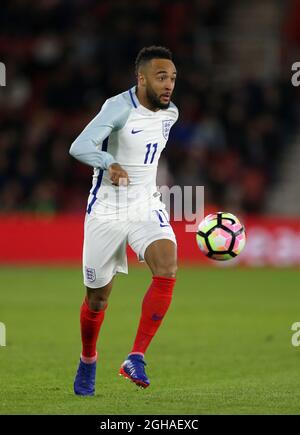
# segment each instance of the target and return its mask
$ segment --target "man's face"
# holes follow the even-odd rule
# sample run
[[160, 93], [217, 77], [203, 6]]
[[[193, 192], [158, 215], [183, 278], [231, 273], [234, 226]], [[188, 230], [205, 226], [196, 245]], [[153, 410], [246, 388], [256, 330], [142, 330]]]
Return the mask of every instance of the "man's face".
[[142, 86], [145, 86], [147, 98], [154, 108], [167, 109], [170, 103], [172, 94], [175, 86], [176, 74], [176, 68], [172, 61], [167, 59], [153, 59], [147, 63], [141, 73]]

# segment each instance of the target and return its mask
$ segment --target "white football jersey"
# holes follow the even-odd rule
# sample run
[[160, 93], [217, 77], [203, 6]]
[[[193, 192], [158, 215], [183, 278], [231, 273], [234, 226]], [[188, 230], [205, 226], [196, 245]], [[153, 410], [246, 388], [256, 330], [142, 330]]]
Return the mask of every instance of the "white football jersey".
[[[113, 209], [131, 206], [138, 202], [149, 201], [157, 191], [156, 180], [158, 162], [162, 151], [165, 147], [171, 128], [178, 118], [178, 109], [172, 102], [168, 109], [161, 109], [155, 112], [148, 109], [140, 104], [135, 93], [135, 86], [125, 92], [106, 100], [101, 110], [76, 140], [71, 148], [76, 148], [77, 155], [72, 155], [91, 165], [93, 160], [85, 161], [84, 154], [84, 148], [91, 140], [98, 151], [104, 151], [109, 154], [108, 162], [102, 164], [102, 170], [100, 166], [94, 168], [93, 183], [88, 200], [87, 213], [93, 212], [101, 214], [104, 208], [113, 210]], [[127, 171], [130, 182], [126, 189], [112, 185], [109, 175], [106, 169], [114, 160]]]

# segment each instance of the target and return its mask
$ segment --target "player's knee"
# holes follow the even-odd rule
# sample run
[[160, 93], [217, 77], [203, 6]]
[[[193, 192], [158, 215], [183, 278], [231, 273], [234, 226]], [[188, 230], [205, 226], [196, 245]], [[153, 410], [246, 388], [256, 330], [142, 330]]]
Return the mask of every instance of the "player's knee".
[[90, 310], [95, 311], [103, 311], [107, 307], [108, 301], [109, 296], [112, 289], [112, 281], [105, 286], [100, 288], [98, 288], [94, 289], [86, 287], [87, 294], [87, 299]]
[[107, 306], [107, 295], [103, 294], [102, 292], [96, 291], [88, 291], [87, 293], [87, 297], [88, 303], [90, 310], [95, 311], [104, 311]]
[[157, 276], [161, 276], [171, 278], [176, 278], [177, 266], [176, 262], [172, 262], [170, 263], [165, 263], [159, 264], [155, 267], [154, 272], [155, 275]]
[[94, 295], [91, 297], [92, 296], [88, 296], [88, 304], [91, 311], [101, 311], [105, 310], [106, 307], [108, 302], [106, 298], [101, 295]]

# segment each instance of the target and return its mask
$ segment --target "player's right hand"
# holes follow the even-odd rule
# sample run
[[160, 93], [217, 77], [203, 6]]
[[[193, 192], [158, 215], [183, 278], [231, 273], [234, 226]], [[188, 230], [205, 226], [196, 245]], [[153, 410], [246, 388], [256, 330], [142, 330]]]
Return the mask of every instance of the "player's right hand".
[[110, 179], [113, 185], [120, 186], [127, 186], [129, 183], [129, 178], [127, 172], [117, 163], [113, 163], [108, 167], [108, 171]]

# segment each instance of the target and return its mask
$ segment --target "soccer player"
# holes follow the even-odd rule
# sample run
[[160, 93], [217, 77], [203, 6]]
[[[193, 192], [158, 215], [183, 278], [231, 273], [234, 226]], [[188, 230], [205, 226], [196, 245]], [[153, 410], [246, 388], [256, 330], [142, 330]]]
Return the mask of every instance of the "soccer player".
[[[84, 229], [83, 268], [84, 283], [86, 287], [86, 297], [81, 307], [80, 315], [82, 350], [78, 369], [74, 384], [74, 392], [78, 395], [94, 395], [97, 357], [96, 344], [100, 329], [103, 322], [115, 274], [120, 272], [128, 274], [126, 251], [127, 242], [132, 248], [140, 261], [145, 261], [153, 275], [152, 281], [144, 297], [138, 329], [131, 351], [121, 366], [119, 374], [129, 379], [142, 388], [148, 387], [150, 383], [145, 371], [144, 355], [152, 339], [158, 330], [171, 302], [177, 267], [176, 239], [156, 185], [156, 174], [159, 157], [166, 144], [170, 130], [178, 117], [178, 110], [171, 100], [176, 78], [176, 70], [171, 53], [167, 48], [156, 46], [142, 48], [136, 59], [136, 69], [137, 85], [122, 93], [106, 100], [99, 113], [87, 126], [72, 144], [70, 154], [80, 161], [94, 168], [93, 183], [88, 200]], [[145, 214], [145, 218], [141, 219], [141, 210]]]

